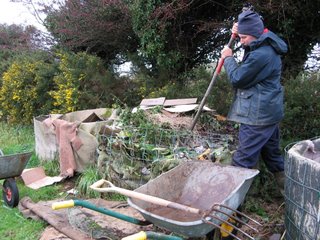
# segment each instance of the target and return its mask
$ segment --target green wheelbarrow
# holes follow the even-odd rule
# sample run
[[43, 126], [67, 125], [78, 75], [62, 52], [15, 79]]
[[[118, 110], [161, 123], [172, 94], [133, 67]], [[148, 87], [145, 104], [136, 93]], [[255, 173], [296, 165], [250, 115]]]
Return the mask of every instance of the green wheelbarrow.
[[3, 197], [4, 202], [10, 207], [13, 208], [17, 206], [19, 202], [19, 193], [15, 178], [16, 177], [20, 176], [22, 172], [26, 166], [33, 152], [28, 152], [16, 154], [8, 155], [4, 155], [0, 149], [0, 180], [5, 180], [0, 185], [2, 189]]

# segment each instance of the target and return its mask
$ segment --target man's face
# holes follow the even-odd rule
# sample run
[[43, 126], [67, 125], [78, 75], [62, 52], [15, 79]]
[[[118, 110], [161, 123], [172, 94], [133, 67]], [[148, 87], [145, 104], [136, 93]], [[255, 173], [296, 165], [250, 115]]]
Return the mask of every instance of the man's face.
[[239, 34], [240, 42], [243, 46], [247, 46], [253, 41], [257, 39], [256, 37], [249, 35]]

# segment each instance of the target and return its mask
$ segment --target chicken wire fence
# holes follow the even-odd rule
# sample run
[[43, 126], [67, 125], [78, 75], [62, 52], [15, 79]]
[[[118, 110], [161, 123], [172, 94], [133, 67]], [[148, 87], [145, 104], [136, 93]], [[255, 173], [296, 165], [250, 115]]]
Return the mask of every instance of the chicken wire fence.
[[286, 178], [285, 189], [285, 200], [286, 208], [285, 212], [286, 240], [316, 240], [320, 239], [320, 157], [320, 138], [314, 138], [312, 139], [290, 144], [285, 149], [285, 174]]
[[198, 160], [225, 161], [231, 160], [231, 150], [234, 143], [234, 139], [232, 135], [206, 132], [207, 133], [192, 132], [187, 130], [158, 128], [145, 128], [125, 127], [109, 131], [102, 132], [99, 137], [98, 158], [98, 167], [100, 175], [121, 187], [134, 189], [144, 184], [153, 178], [173, 168], [185, 161], [200, 159]]

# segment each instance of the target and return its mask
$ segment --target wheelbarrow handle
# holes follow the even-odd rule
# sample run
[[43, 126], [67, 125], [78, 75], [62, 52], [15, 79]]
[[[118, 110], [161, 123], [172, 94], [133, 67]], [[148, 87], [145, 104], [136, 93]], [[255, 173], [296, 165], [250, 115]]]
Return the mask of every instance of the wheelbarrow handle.
[[141, 240], [154, 239], [171, 240], [183, 240], [183, 238], [171, 235], [166, 235], [162, 233], [160, 233], [149, 231], [141, 231], [141, 232], [125, 237], [120, 240]]
[[67, 201], [56, 202], [52, 204], [52, 208], [53, 210], [57, 210], [67, 208], [71, 208], [75, 206], [74, 200], [65, 200]]
[[[180, 210], [196, 214], [202, 215], [204, 213], [199, 209], [193, 208], [182, 204], [169, 201], [164, 199], [149, 195], [129, 190], [117, 187], [107, 180], [101, 179], [90, 186], [90, 188], [96, 191], [101, 192], [115, 192], [125, 196], [141, 200], [147, 202], [166, 207]], [[110, 186], [111, 187], [102, 187], [106, 184]]]
[[135, 234], [122, 238], [121, 240], [147, 240], [147, 236], [146, 232], [142, 231], [140, 232], [139, 232]]

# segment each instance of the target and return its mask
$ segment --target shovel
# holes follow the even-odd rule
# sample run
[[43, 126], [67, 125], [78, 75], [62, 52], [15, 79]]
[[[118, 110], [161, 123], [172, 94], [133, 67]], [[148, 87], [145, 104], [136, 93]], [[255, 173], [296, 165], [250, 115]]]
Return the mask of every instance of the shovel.
[[241, 239], [236, 236], [218, 225], [210, 221], [210, 218], [214, 218], [231, 226], [245, 235], [250, 239], [255, 240], [252, 237], [231, 223], [220, 218], [213, 214], [212, 213], [213, 211], [221, 213], [233, 219], [255, 231], [258, 232], [257, 230], [240, 219], [232, 215], [226, 213], [218, 208], [222, 207], [231, 210], [244, 217], [250, 220], [259, 225], [261, 224], [242, 213], [234, 209], [232, 209], [227, 206], [219, 204], [214, 204], [212, 208], [208, 211], [203, 210], [191, 207], [178, 203], [170, 201], [164, 199], [149, 195], [129, 190], [117, 187], [110, 182], [104, 179], [101, 179], [90, 186], [90, 188], [96, 191], [101, 192], [113, 192], [118, 193], [125, 196], [137, 199], [151, 203], [161, 206], [167, 207], [173, 209], [180, 210], [191, 213], [199, 215], [205, 223], [211, 224], [225, 232], [226, 232], [235, 238], [241, 240]]

